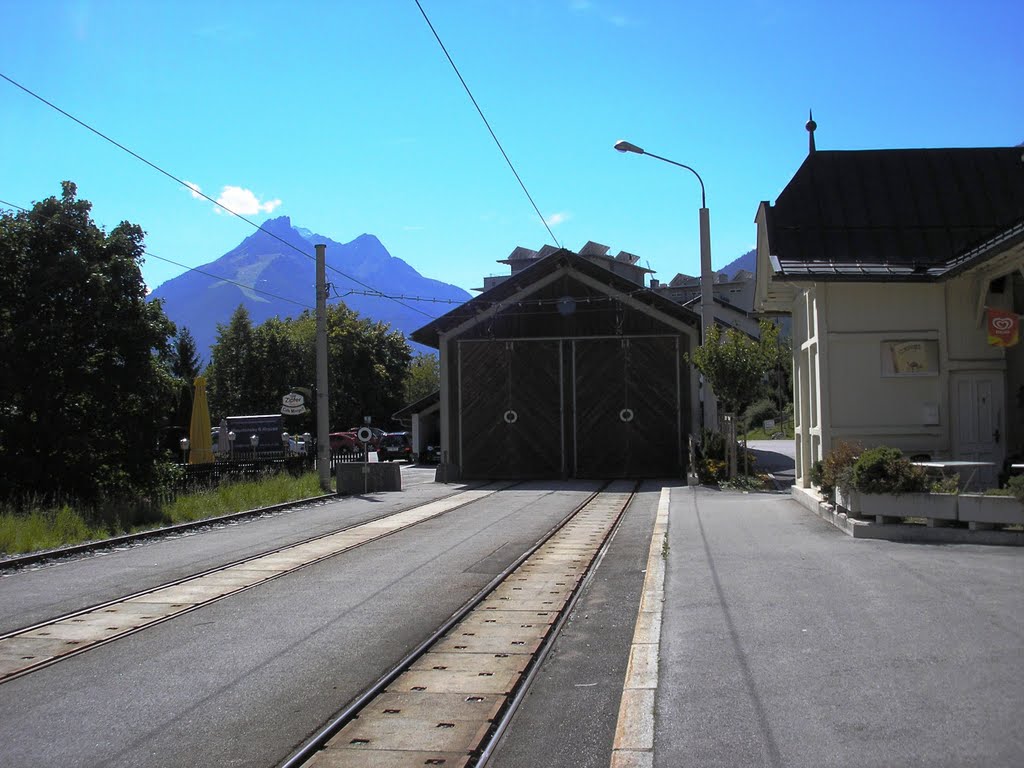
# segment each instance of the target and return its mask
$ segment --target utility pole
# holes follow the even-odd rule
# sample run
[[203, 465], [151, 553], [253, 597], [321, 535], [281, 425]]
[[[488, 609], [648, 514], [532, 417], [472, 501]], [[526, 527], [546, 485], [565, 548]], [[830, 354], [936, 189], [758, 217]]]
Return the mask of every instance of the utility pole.
[[326, 308], [327, 291], [325, 259], [326, 245], [318, 243], [315, 247], [316, 257], [316, 381], [317, 385], [316, 398], [317, 464], [321, 489], [328, 493], [332, 491], [331, 484], [330, 449], [328, 403], [327, 323]]

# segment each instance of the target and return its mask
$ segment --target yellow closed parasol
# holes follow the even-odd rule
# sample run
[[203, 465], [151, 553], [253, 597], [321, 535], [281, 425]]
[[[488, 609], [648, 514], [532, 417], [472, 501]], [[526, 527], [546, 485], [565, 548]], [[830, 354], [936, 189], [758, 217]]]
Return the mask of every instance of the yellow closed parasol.
[[194, 394], [190, 428], [190, 443], [189, 464], [202, 464], [213, 463], [214, 459], [212, 447], [210, 416], [206, 392], [206, 382], [204, 376], [198, 376], [194, 382]]

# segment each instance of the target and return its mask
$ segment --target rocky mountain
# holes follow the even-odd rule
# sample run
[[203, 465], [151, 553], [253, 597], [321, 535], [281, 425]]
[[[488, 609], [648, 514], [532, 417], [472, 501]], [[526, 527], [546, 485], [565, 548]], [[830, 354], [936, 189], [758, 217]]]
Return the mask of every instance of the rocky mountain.
[[[239, 304], [246, 305], [255, 326], [274, 316], [298, 316], [306, 306], [315, 306], [315, 263], [312, 257], [315, 243], [326, 243], [327, 280], [332, 286], [330, 303], [342, 301], [362, 316], [387, 323], [393, 328], [407, 334], [452, 308], [448, 304], [409, 300], [397, 301], [382, 297], [359, 295], [348, 291], [367, 291], [366, 284], [388, 295], [425, 297], [463, 302], [471, 296], [459, 287], [423, 276], [402, 260], [392, 256], [375, 236], [366, 233], [345, 244], [293, 225], [287, 215], [265, 221], [262, 231], [256, 232], [222, 257], [198, 269], [225, 279], [219, 280], [193, 270], [160, 284], [149, 296], [162, 300], [167, 316], [179, 326], [188, 326], [206, 363], [209, 359], [210, 347], [216, 341], [217, 323], [226, 323]], [[240, 286], [227, 280], [258, 288], [263, 294]]]

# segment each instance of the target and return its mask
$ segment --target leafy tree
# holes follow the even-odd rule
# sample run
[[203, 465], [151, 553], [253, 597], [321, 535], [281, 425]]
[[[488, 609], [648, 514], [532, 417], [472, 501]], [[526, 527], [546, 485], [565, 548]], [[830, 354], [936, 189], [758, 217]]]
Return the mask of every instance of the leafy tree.
[[173, 328], [158, 302], [147, 302], [141, 271], [144, 234], [139, 226], [124, 221], [107, 234], [91, 220], [91, 203], [78, 199], [75, 184], [65, 181], [60, 198], [48, 197], [26, 213], [0, 213], [0, 355], [5, 362], [0, 375], [0, 491], [6, 497], [30, 495], [52, 497], [61, 494], [88, 501], [141, 489], [154, 482], [160, 425], [167, 401], [173, 397], [173, 381], [165, 363]]
[[258, 388], [258, 368], [255, 357], [254, 331], [248, 310], [241, 303], [234, 312], [226, 325], [217, 324], [217, 340], [211, 350], [211, 361], [208, 372], [208, 399], [212, 415], [219, 417], [229, 415], [239, 415], [263, 412], [256, 407], [255, 399]]
[[750, 404], [766, 394], [766, 376], [777, 368], [781, 352], [777, 343], [778, 329], [775, 325], [761, 320], [760, 327], [760, 338], [756, 340], [734, 329], [728, 329], [723, 340], [720, 330], [716, 325], [712, 327], [705, 342], [694, 351], [691, 361], [709, 383], [721, 406], [720, 410], [742, 413]]
[[183, 327], [177, 331], [170, 354], [171, 372], [177, 378], [192, 384], [201, 371], [200, 358], [195, 340], [188, 327]]
[[[227, 325], [220, 327], [209, 370], [211, 413], [216, 417], [277, 411], [283, 395], [296, 386], [313, 391], [315, 384], [315, 315], [308, 311], [296, 318], [272, 318], [254, 329], [244, 307], [239, 307]], [[375, 424], [386, 424], [391, 414], [403, 405], [403, 386], [407, 375], [411, 353], [403, 335], [384, 324], [361, 318], [342, 303], [328, 306], [327, 311], [330, 422], [332, 429], [341, 429], [362, 423], [362, 416], [371, 416]], [[289, 431], [314, 431], [315, 417], [312, 411], [301, 417], [289, 417]]]
[[174, 379], [175, 391], [174, 401], [168, 413], [168, 425], [163, 443], [165, 450], [177, 451], [177, 442], [183, 432], [189, 430], [194, 393], [194, 380], [201, 373], [200, 360], [195, 340], [188, 328], [181, 328], [176, 333], [168, 355], [168, 367]]
[[421, 354], [414, 355], [410, 363], [404, 394], [406, 403], [413, 403], [429, 395], [440, 388], [439, 361], [436, 354]]

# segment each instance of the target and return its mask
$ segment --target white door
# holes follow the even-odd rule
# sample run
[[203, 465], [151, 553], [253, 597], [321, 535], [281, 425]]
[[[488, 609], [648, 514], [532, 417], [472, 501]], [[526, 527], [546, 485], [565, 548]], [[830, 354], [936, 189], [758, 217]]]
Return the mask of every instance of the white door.
[[979, 469], [974, 485], [984, 487], [995, 485], [1003, 463], [1005, 434], [1004, 413], [1004, 376], [999, 372], [952, 373], [951, 379], [953, 414], [953, 451], [956, 460], [992, 462], [994, 466]]

